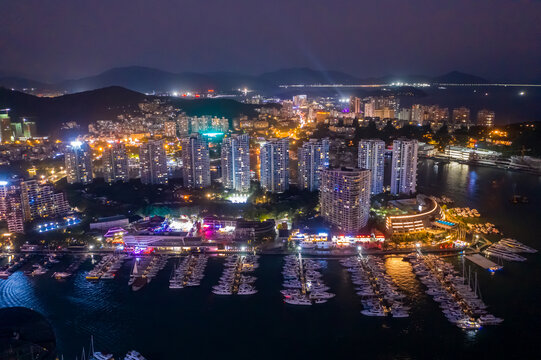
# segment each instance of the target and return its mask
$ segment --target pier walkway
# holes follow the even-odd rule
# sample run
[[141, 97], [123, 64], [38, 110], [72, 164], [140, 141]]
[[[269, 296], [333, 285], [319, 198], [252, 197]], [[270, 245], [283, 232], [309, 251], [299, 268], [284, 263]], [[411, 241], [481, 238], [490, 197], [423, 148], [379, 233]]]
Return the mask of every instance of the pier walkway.
[[497, 264], [485, 257], [479, 254], [474, 254], [472, 255], [466, 255], [465, 257], [469, 260], [482, 268], [494, 271], [502, 268], [504, 267]]

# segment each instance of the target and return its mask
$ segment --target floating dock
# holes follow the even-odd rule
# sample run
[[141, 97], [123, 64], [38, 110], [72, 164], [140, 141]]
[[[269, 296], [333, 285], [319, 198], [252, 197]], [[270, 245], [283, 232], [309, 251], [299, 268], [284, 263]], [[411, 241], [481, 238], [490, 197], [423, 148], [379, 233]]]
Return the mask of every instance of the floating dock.
[[495, 263], [489, 259], [479, 254], [474, 254], [472, 255], [466, 255], [465, 257], [472, 262], [479, 266], [492, 272], [500, 270], [504, 267]]

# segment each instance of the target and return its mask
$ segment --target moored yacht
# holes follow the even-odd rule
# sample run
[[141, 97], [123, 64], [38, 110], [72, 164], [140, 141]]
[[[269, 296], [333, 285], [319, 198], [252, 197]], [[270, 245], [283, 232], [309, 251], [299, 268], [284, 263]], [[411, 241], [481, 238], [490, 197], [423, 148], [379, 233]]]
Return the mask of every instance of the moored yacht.
[[138, 352], [134, 350], [129, 351], [124, 358], [124, 360], [146, 360], [146, 358]]

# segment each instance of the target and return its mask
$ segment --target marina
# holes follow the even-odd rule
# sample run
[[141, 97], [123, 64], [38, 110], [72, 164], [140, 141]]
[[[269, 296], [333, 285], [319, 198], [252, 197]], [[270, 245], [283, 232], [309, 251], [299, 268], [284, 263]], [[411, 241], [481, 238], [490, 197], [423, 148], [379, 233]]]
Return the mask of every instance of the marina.
[[284, 281], [282, 285], [285, 289], [281, 290], [285, 303], [295, 305], [304, 305], [302, 306], [325, 303], [336, 295], [327, 291], [331, 289], [323, 282], [321, 273], [317, 270], [321, 269], [321, 265], [317, 260], [311, 259], [304, 259], [299, 251], [298, 256], [290, 255], [284, 257], [284, 265], [282, 273]]
[[[538, 309], [539, 272], [541, 268], [541, 259], [538, 254], [519, 253], [529, 261], [505, 263], [505, 270], [493, 275], [484, 269], [477, 274], [484, 301], [489, 307], [486, 311], [506, 320], [498, 326], [484, 326], [476, 331], [463, 331], [441, 314], [442, 310], [413, 271], [409, 262], [403, 262], [399, 256], [382, 256], [387, 271], [405, 296], [404, 302], [411, 307], [408, 318], [370, 317], [360, 314], [360, 300], [348, 272], [339, 264], [338, 257], [328, 256], [319, 271], [336, 297], [321, 306], [293, 306], [284, 302], [281, 271], [284, 265], [284, 255], [261, 255], [257, 275], [257, 294], [245, 297], [217, 296], [211, 292], [223, 272], [224, 257], [210, 254], [201, 286], [174, 292], [167, 288], [175, 261], [169, 261], [167, 267], [140, 291], [134, 292], [127, 286], [134, 263], [134, 257], [128, 258], [111, 281], [86, 281], [85, 276], [93, 267], [88, 257], [71, 276], [60, 282], [47, 275], [33, 277], [23, 276], [23, 270], [38, 260], [33, 254], [6, 279], [0, 280], [0, 307], [22, 306], [35, 309], [49, 319], [57, 334], [58, 353], [68, 359], [81, 358], [81, 346], [88, 343], [88, 334], [94, 334], [97, 348], [120, 359], [133, 348], [149, 359], [175, 359], [182, 355], [191, 358], [209, 358], [223, 355], [223, 351], [243, 334], [243, 351], [240, 358], [257, 355], [263, 358], [290, 357], [331, 358], [345, 358], [357, 353], [361, 345], [364, 358], [450, 358], [499, 359], [507, 349], [513, 349], [515, 357], [529, 359], [532, 351], [537, 349], [540, 330], [532, 325], [541, 322]], [[523, 174], [456, 164], [434, 165], [433, 161], [422, 161], [419, 176], [422, 192], [451, 195], [457, 206], [475, 208], [508, 235], [531, 247], [540, 248], [537, 232], [530, 230], [538, 224], [538, 214], [531, 210], [541, 199], [538, 189], [539, 179]], [[509, 210], [511, 190], [513, 182], [520, 182], [521, 191], [531, 202]], [[63, 271], [81, 259], [81, 254], [68, 254], [56, 257], [61, 261], [50, 269], [50, 273]], [[299, 346], [269, 345], [269, 338], [278, 334], [294, 334]], [[441, 259], [458, 270], [462, 268], [462, 257], [455, 253]], [[0, 268], [4, 269], [9, 261], [5, 255], [0, 261]], [[217, 346], [208, 346], [209, 339], [215, 339]], [[11, 255], [11, 264], [21, 256]], [[325, 342], [333, 344], [324, 349], [320, 345]], [[470, 282], [475, 283], [473, 270]], [[497, 196], [494, 200], [485, 200], [491, 196]]]
[[163, 269], [167, 265], [168, 257], [164, 255], [158, 255], [156, 256], [150, 256], [136, 257], [134, 260], [134, 264], [130, 276], [128, 283], [131, 287], [133, 291], [138, 291], [146, 285], [151, 282], [153, 278], [157, 276], [158, 272]]
[[19, 269], [29, 260], [30, 256], [29, 254], [24, 254], [26, 255], [10, 256], [8, 257], [8, 261], [5, 265], [0, 268], [0, 279], [6, 279], [10, 277], [13, 273]]
[[95, 266], [86, 276], [86, 280], [95, 281], [101, 279], [110, 279], [114, 278], [116, 271], [121, 267], [123, 262], [127, 256], [124, 254], [112, 254], [103, 256], [99, 262]]
[[347, 258], [340, 261], [341, 265], [345, 267], [350, 274], [352, 282], [355, 286], [356, 294], [360, 297], [364, 308], [360, 313], [366, 316], [391, 316], [397, 318], [404, 318], [409, 316], [408, 311], [411, 308], [407, 306], [402, 302], [406, 295], [401, 294], [391, 278], [386, 272], [383, 259], [370, 256], [360, 256]]
[[414, 273], [418, 276], [420, 281], [429, 289], [425, 293], [430, 295], [439, 305], [448, 321], [465, 330], [477, 330], [486, 325], [497, 325], [504, 321], [498, 318], [486, 311], [487, 307], [481, 299], [476, 272], [472, 290], [471, 272], [469, 275], [467, 284], [465, 275], [459, 276], [453, 266], [435, 255], [422, 255], [420, 252], [406, 257], [411, 262]]
[[258, 261], [259, 257], [258, 255], [230, 255], [225, 259], [223, 272], [217, 285], [213, 286], [212, 293], [218, 295], [252, 295], [257, 293], [254, 283], [257, 279], [255, 276], [249, 275], [259, 267]]
[[200, 283], [204, 276], [204, 272], [208, 261], [208, 256], [200, 254], [198, 255], [189, 255], [181, 260], [174, 266], [169, 283], [169, 289], [180, 289], [189, 286], [191, 287], [200, 285]]

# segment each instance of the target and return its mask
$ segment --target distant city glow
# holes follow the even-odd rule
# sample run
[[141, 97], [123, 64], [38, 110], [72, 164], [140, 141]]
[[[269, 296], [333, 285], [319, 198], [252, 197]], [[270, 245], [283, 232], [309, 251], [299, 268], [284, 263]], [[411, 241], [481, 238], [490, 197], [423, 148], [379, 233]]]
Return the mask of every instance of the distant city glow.
[[82, 146], [82, 142], [80, 141], [73, 141], [70, 143], [71, 147], [76, 148], [80, 148]]

